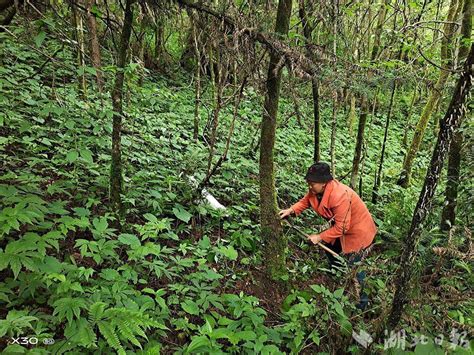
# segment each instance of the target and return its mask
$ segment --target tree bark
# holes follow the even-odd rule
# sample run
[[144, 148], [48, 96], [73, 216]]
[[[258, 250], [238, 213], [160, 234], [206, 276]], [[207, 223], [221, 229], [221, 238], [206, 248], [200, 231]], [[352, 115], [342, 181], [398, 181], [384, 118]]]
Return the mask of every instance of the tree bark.
[[392, 88], [389, 106], [389, 108], [386, 119], [384, 134], [381, 150], [380, 160], [378, 170], [375, 177], [373, 190], [372, 195], [372, 203], [376, 204], [378, 197], [378, 191], [381, 184], [381, 180], [383, 165], [385, 154], [386, 144], [388, 136], [388, 132], [391, 118], [392, 114], [394, 98], [397, 86], [395, 79], [392, 84]]
[[223, 63], [223, 58], [216, 45], [216, 61], [214, 64], [213, 53], [213, 45], [211, 41], [209, 44], [209, 65], [211, 76], [211, 80], [213, 87], [214, 98], [215, 106], [213, 110], [211, 133], [209, 147], [209, 153], [207, 174], [210, 174], [212, 165], [212, 160], [214, 155], [214, 151], [217, 138], [217, 131], [219, 123], [219, 117], [223, 104], [222, 99], [225, 82], [227, 76], [226, 63]]
[[[0, 15], [2, 15], [0, 18], [0, 26], [7, 26], [11, 23], [17, 12], [17, 6], [13, 6], [14, 4], [14, 0], [10, 1], [8, 0], [3, 3], [4, 2], [0, 2]], [[0, 28], [0, 33], [5, 32], [4, 28]], [[5, 11], [4, 15], [2, 12], [4, 12]]]
[[336, 174], [336, 147], [337, 125], [337, 92], [335, 89], [333, 93], [332, 104], [332, 115], [331, 128], [330, 151], [330, 159], [331, 173], [334, 177]]
[[350, 95], [350, 107], [348, 117], [348, 125], [349, 133], [352, 137], [353, 135], [353, 131], [354, 123], [356, 119], [356, 98], [354, 94], [352, 92]]
[[122, 202], [121, 197], [123, 186], [121, 150], [121, 136], [123, 109], [123, 96], [124, 70], [127, 60], [127, 52], [129, 45], [133, 19], [133, 12], [132, 5], [135, 0], [126, 0], [124, 19], [119, 48], [117, 55], [117, 69], [114, 86], [112, 93], [113, 119], [112, 145], [111, 158], [110, 193], [110, 200], [112, 209], [117, 216], [122, 215]]
[[201, 36], [197, 34], [198, 28], [196, 21], [192, 16], [193, 30], [194, 47], [196, 59], [195, 78], [195, 100], [194, 113], [193, 136], [193, 140], [197, 141], [199, 133], [199, 127], [200, 117], [199, 113], [201, 101], [201, 52], [199, 48], [200, 40]]
[[379, 10], [377, 21], [377, 25], [374, 32], [374, 42], [370, 56], [371, 60], [375, 60], [378, 57], [380, 50], [381, 37], [383, 29], [383, 25], [385, 21], [387, 10], [390, 4], [390, 0], [384, 0]]
[[459, 126], [463, 116], [467, 111], [466, 100], [472, 85], [474, 58], [474, 48], [471, 44], [471, 48], [462, 72], [457, 84], [451, 101], [447, 111], [440, 123], [440, 127], [437, 140], [430, 163], [412, 220], [410, 229], [405, 239], [405, 247], [402, 253], [395, 281], [396, 290], [387, 323], [389, 331], [397, 326], [401, 318], [404, 308], [408, 301], [408, 292], [411, 288], [409, 284], [412, 278], [417, 249], [419, 243], [422, 230], [427, 215], [430, 211], [433, 198], [441, 172], [445, 158], [448, 153], [454, 132]]
[[456, 19], [457, 7], [457, 0], [451, 0], [447, 21], [444, 26], [444, 34], [441, 46], [441, 63], [442, 67], [447, 69], [441, 69], [440, 75], [427, 101], [417, 124], [412, 141], [405, 158], [399, 180], [398, 180], [397, 184], [403, 187], [408, 187], [410, 181], [413, 163], [417, 154], [430, 118], [432, 114], [437, 106], [450, 73], [448, 69], [451, 66], [450, 61], [448, 47], [452, 40], [454, 32], [454, 26], [451, 22]]
[[417, 97], [418, 87], [415, 87], [415, 88], [407, 115], [406, 120], [406, 124], [402, 141], [402, 145], [405, 149], [407, 146], [408, 134], [411, 127], [411, 125], [410, 120]]
[[367, 120], [368, 114], [368, 108], [367, 99], [365, 95], [363, 95], [361, 100], [360, 109], [361, 110], [359, 119], [357, 137], [355, 151], [353, 160], [351, 177], [350, 184], [351, 189], [355, 189], [358, 179], [359, 168], [363, 145], [365, 128]]
[[84, 55], [85, 51], [84, 38], [84, 32], [82, 16], [74, 2], [71, 2], [72, 20], [74, 27], [74, 37], [77, 43], [76, 51], [77, 59], [77, 64], [79, 68], [82, 68], [82, 74], [79, 75], [78, 81], [79, 87], [79, 91], [85, 100], [87, 93], [87, 85], [85, 73], [85, 60]]
[[[318, 81], [316, 77], [312, 76], [311, 80], [311, 84], [313, 104], [314, 133], [314, 147], [313, 158], [314, 162], [318, 162], [320, 159], [320, 124], [319, 101], [319, 92]], [[304, 36], [306, 41], [305, 46], [308, 57], [315, 61], [314, 51], [311, 50], [312, 36], [312, 32], [315, 26], [310, 26], [307, 15], [305, 7], [304, 0], [299, 0], [299, 14], [302, 25], [303, 31]]]
[[[275, 140], [278, 107], [281, 78], [281, 68], [277, 68], [280, 57], [275, 51], [271, 51], [266, 83], [266, 92], [263, 113], [260, 144], [260, 161], [259, 165], [260, 179], [261, 235], [264, 242], [264, 255], [267, 274], [273, 279], [277, 279], [286, 273], [285, 256], [285, 250], [288, 242], [282, 233], [282, 229], [278, 214], [274, 174], [274, 161], [273, 157]], [[289, 22], [291, 14], [292, 0], [279, 0], [275, 28], [275, 32], [283, 36], [287, 35], [289, 27]]]
[[86, 0], [86, 15], [88, 27], [90, 46], [91, 58], [92, 64], [96, 71], [96, 80], [99, 92], [103, 92], [103, 80], [101, 66], [101, 60], [100, 47], [97, 34], [97, 25], [95, 17], [91, 11], [92, 8], [95, 4], [95, 0]]
[[318, 80], [314, 77], [312, 77], [311, 82], [312, 91], [313, 105], [314, 132], [314, 147], [313, 158], [314, 162], [318, 162], [321, 158], [320, 151], [321, 150], [320, 145], [321, 145], [320, 140], [320, 125], [319, 102], [319, 87]]
[[[461, 151], [463, 143], [463, 133], [459, 128], [454, 134], [453, 141], [450, 148], [448, 161], [447, 178], [446, 190], [445, 194], [446, 198], [442, 212], [441, 223], [441, 230], [448, 231], [455, 225], [457, 200], [460, 175], [460, 169], [462, 157], [461, 155]], [[468, 41], [471, 35], [472, 27], [472, 0], [464, 0], [461, 30], [461, 43], [459, 51], [458, 58], [461, 62], [466, 57], [468, 50]]]
[[[337, 113], [338, 95], [337, 88], [334, 88], [332, 96], [333, 100], [332, 105], [332, 122], [331, 137], [330, 150], [331, 170], [331, 174], [336, 177], [336, 144], [337, 122]], [[337, 29], [339, 11], [338, 6], [338, 0], [333, 0], [333, 8], [332, 19], [333, 31], [332, 35], [333, 35], [332, 43], [333, 45], [334, 67], [337, 73], [337, 33], [338, 33]]]

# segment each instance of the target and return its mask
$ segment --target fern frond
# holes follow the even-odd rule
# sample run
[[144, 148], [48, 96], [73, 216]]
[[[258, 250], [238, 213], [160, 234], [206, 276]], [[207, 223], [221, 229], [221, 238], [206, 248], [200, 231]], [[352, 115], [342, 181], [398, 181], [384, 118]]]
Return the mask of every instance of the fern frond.
[[140, 343], [136, 337], [131, 329], [130, 324], [131, 326], [131, 322], [125, 319], [117, 319], [115, 323], [116, 323], [118, 329], [123, 339], [125, 339], [129, 341], [133, 344], [137, 346], [141, 349], [142, 349], [142, 347]]
[[96, 302], [90, 306], [89, 311], [89, 320], [91, 323], [95, 323], [102, 319], [103, 317], [104, 311], [106, 304], [103, 302]]
[[98, 324], [99, 329], [102, 335], [110, 346], [114, 349], [121, 355], [125, 355], [126, 353], [124, 349], [121, 344], [117, 334], [115, 331], [114, 327], [107, 322], [105, 321], [99, 321]]

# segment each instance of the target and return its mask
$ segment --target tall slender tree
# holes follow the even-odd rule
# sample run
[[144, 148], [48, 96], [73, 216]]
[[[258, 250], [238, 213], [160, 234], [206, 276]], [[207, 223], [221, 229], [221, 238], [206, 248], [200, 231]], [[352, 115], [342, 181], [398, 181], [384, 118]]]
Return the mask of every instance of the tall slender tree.
[[[316, 162], [320, 160], [320, 124], [319, 101], [319, 87], [318, 80], [315, 76], [311, 76], [311, 85], [313, 104], [314, 135], [314, 145], [313, 160]], [[310, 23], [307, 13], [305, 5], [305, 0], [299, 0], [299, 15], [301, 22], [305, 39], [305, 47], [308, 57], [312, 58], [315, 62], [315, 52], [311, 49], [312, 39], [312, 32], [315, 26]]]
[[[447, 231], [455, 224], [458, 189], [460, 177], [461, 157], [461, 151], [463, 144], [463, 134], [461, 129], [457, 129], [454, 134], [453, 141], [450, 148], [448, 161], [447, 178], [446, 191], [445, 193], [446, 199], [442, 213], [441, 222], [441, 229]], [[465, 59], [469, 49], [468, 43], [471, 37], [472, 25], [472, 0], [464, 0], [461, 30], [461, 41], [458, 56], [459, 61], [461, 62]]]
[[95, 68], [96, 74], [96, 80], [99, 91], [102, 92], [103, 88], [103, 79], [101, 67], [101, 58], [100, 47], [98, 39], [97, 30], [97, 23], [95, 17], [92, 12], [92, 8], [95, 4], [95, 0], [86, 0], [86, 11], [87, 25], [90, 44], [90, 55], [93, 67]]
[[[358, 180], [359, 168], [362, 155], [362, 149], [364, 140], [365, 128], [366, 126], [369, 108], [369, 101], [366, 93], [361, 93], [360, 113], [356, 143], [352, 167], [350, 184], [351, 188], [355, 189]], [[374, 43], [370, 55], [370, 60], [374, 62], [380, 53], [381, 37], [389, 3], [389, 0], [384, 0], [381, 4], [378, 13], [376, 28], [374, 30]], [[369, 71], [367, 76], [369, 82], [373, 76], [373, 72]], [[368, 36], [369, 42], [371, 36]], [[369, 44], [367, 48], [371, 48]]]
[[[336, 140], [337, 120], [338, 98], [338, 88], [334, 86], [332, 96], [332, 116], [331, 133], [330, 150], [331, 172], [334, 177], [336, 174]], [[332, 52], [334, 59], [334, 67], [337, 73], [337, 39], [338, 27], [339, 5], [338, 0], [333, 0], [332, 9], [333, 10], [332, 17], [332, 43], [333, 45]]]
[[71, 2], [71, 8], [72, 22], [74, 26], [74, 38], [76, 42], [76, 48], [77, 64], [79, 68], [82, 68], [82, 74], [79, 74], [78, 81], [79, 87], [79, 91], [85, 99], [87, 92], [87, 83], [84, 69], [85, 67], [85, 56], [84, 33], [84, 29], [82, 15], [77, 6], [76, 2]]
[[[275, 140], [277, 117], [279, 98], [281, 79], [281, 68], [277, 66], [281, 58], [275, 51], [271, 51], [266, 83], [266, 92], [263, 111], [260, 142], [260, 160], [259, 164], [260, 182], [261, 236], [265, 244], [264, 249], [265, 264], [269, 275], [275, 279], [286, 272], [285, 265], [285, 251], [287, 244], [287, 240], [283, 235], [280, 221], [278, 217], [278, 211], [276, 199], [276, 195], [274, 171], [274, 160], [273, 156]], [[275, 32], [282, 36], [286, 36], [288, 32], [292, 6], [292, 0], [279, 0], [275, 28]]]
[[378, 191], [381, 185], [382, 173], [383, 165], [385, 157], [385, 153], [389, 127], [393, 109], [394, 98], [397, 87], [397, 85], [395, 78], [392, 83], [392, 87], [390, 99], [389, 108], [387, 115], [385, 124], [384, 135], [381, 149], [379, 166], [374, 180], [374, 184], [372, 194], [372, 203], [376, 204], [378, 199]]
[[121, 197], [123, 186], [123, 179], [121, 151], [121, 136], [123, 109], [123, 96], [124, 74], [124, 69], [127, 62], [127, 52], [129, 45], [132, 30], [133, 16], [133, 9], [132, 7], [134, 0], [126, 0], [123, 25], [120, 42], [117, 55], [117, 69], [114, 86], [112, 91], [113, 123], [111, 161], [110, 190], [110, 200], [112, 209], [119, 217], [122, 213], [122, 202]]
[[474, 73], [473, 69], [474, 63], [474, 46], [471, 45], [470, 51], [460, 77], [458, 81], [446, 114], [440, 122], [440, 128], [437, 140], [432, 156], [431, 160], [417, 204], [414, 212], [411, 224], [408, 234], [405, 239], [405, 245], [401, 256], [400, 263], [395, 280], [395, 285], [396, 289], [391, 309], [387, 323], [389, 329], [395, 328], [400, 320], [405, 306], [409, 299], [408, 293], [411, 287], [409, 285], [412, 279], [417, 250], [424, 222], [428, 213], [430, 212], [432, 200], [439, 180], [444, 161], [448, 153], [454, 132], [458, 128], [461, 121], [467, 110], [466, 101], [472, 86], [473, 77]]

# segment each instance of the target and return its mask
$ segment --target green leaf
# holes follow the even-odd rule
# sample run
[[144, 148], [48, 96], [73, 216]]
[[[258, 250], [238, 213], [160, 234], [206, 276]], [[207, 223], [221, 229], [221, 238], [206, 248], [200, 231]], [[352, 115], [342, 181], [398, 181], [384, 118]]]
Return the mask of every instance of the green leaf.
[[173, 208], [173, 212], [176, 217], [180, 220], [186, 223], [188, 223], [192, 216], [189, 212], [184, 209], [184, 207], [178, 204], [175, 204], [176, 207]]
[[89, 149], [85, 148], [83, 149], [81, 149], [80, 152], [81, 157], [89, 163], [93, 163], [93, 160], [92, 153]]
[[105, 232], [108, 226], [108, 223], [106, 218], [102, 217], [103, 218], [94, 218], [93, 221], [93, 225], [96, 230], [98, 233], [102, 233]]
[[239, 338], [247, 340], [254, 340], [256, 339], [256, 335], [255, 332], [251, 331], [239, 331], [241, 332], [237, 332], [236, 334]]
[[222, 246], [218, 248], [219, 253], [223, 255], [229, 259], [233, 261], [237, 259], [238, 255], [238, 253], [234, 248], [233, 246], [227, 246], [229, 247], [223, 246]]
[[344, 290], [344, 288], [340, 288], [335, 291], [334, 292], [334, 296], [337, 298], [341, 298], [343, 294]]
[[205, 336], [200, 336], [196, 337], [193, 337], [191, 342], [186, 350], [186, 353], [201, 352], [208, 350], [210, 343], [209, 339]]
[[118, 240], [122, 243], [131, 246], [132, 248], [136, 248], [140, 246], [141, 244], [141, 243], [138, 237], [134, 235], [130, 234], [121, 234], [120, 236], [119, 234]]
[[66, 160], [70, 163], [72, 163], [77, 160], [79, 154], [78, 153], [76, 150], [73, 150], [69, 151], [66, 157]]
[[39, 47], [41, 46], [46, 37], [46, 33], [43, 31], [42, 31], [34, 38], [35, 44], [38, 48]]
[[200, 311], [199, 312], [199, 308], [195, 302], [190, 300], [185, 300], [181, 305], [182, 309], [188, 313], [194, 315], [199, 315]]
[[352, 333], [352, 329], [353, 331], [352, 325], [348, 320], [346, 317], [339, 317], [338, 323], [339, 323], [341, 330], [342, 334], [346, 335], [344, 336], [350, 336]]
[[144, 213], [144, 218], [148, 220], [150, 222], [158, 222], [158, 220], [153, 214], [147, 213], [145, 215]]

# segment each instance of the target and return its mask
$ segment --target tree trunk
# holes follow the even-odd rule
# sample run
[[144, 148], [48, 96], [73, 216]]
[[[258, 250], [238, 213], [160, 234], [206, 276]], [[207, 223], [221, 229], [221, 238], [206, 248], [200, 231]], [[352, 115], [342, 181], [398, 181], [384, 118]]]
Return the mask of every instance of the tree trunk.
[[[331, 174], [336, 177], [336, 143], [337, 121], [337, 111], [338, 95], [337, 88], [333, 88], [332, 118], [331, 141], [330, 146]], [[333, 33], [332, 32], [333, 37], [332, 42], [333, 46], [334, 66], [337, 73], [337, 64], [336, 60], [337, 56], [337, 25], [339, 12], [338, 5], [338, 0], [333, 0], [333, 11], [332, 15]]]
[[381, 37], [383, 29], [383, 25], [385, 21], [387, 10], [390, 4], [390, 0], [384, 0], [379, 10], [377, 21], [377, 25], [374, 31], [374, 42], [371, 53], [370, 57], [372, 61], [376, 59], [378, 57], [380, 50]]
[[[314, 147], [313, 158], [314, 162], [320, 161], [320, 125], [319, 102], [319, 93], [318, 82], [317, 78], [313, 76], [311, 79], [311, 83], [313, 104], [314, 130]], [[312, 37], [312, 32], [314, 28], [310, 26], [306, 12], [305, 7], [304, 0], [299, 0], [299, 14], [302, 25], [303, 31], [304, 36], [306, 41], [305, 44], [305, 48], [308, 56], [314, 60], [316, 59], [314, 53], [315, 52], [311, 49]]]
[[337, 92], [335, 89], [333, 93], [332, 108], [332, 120], [331, 129], [330, 152], [330, 157], [331, 173], [334, 177], [336, 174], [336, 147], [337, 125]]
[[155, 34], [154, 32], [155, 37], [154, 60], [155, 63], [160, 63], [164, 58], [163, 59], [164, 49], [163, 50], [164, 42], [164, 20], [160, 18], [156, 19]]
[[355, 189], [358, 179], [359, 168], [363, 145], [365, 128], [367, 120], [368, 112], [367, 98], [364, 94], [361, 99], [360, 110], [360, 117], [359, 119], [357, 137], [355, 151], [353, 160], [351, 177], [350, 184], [351, 189]]
[[312, 90], [313, 106], [314, 128], [314, 149], [313, 158], [314, 162], [320, 161], [320, 125], [319, 102], [319, 93], [318, 80], [314, 77], [312, 77], [311, 82]]
[[219, 123], [219, 117], [222, 106], [222, 99], [225, 82], [227, 76], [226, 63], [223, 63], [223, 58], [216, 45], [216, 64], [213, 60], [213, 44], [209, 42], [209, 61], [211, 76], [211, 80], [213, 87], [215, 106], [213, 111], [210, 142], [209, 145], [209, 153], [207, 174], [210, 174], [212, 165], [212, 160], [214, 155], [214, 151], [217, 138], [217, 131]]
[[453, 141], [450, 147], [448, 163], [446, 189], [445, 193], [446, 199], [442, 212], [440, 229], [444, 231], [449, 231], [455, 224], [456, 213], [455, 213], [457, 202], [458, 191], [461, 160], [461, 149], [463, 142], [463, 134], [459, 130], [454, 133]]
[[193, 137], [196, 142], [199, 134], [199, 125], [200, 117], [199, 112], [201, 101], [201, 53], [199, 48], [200, 38], [201, 36], [197, 34], [198, 28], [196, 21], [193, 17], [193, 34], [195, 54], [196, 58], [195, 79], [195, 101], [194, 114]]
[[139, 12], [137, 18], [138, 23], [140, 23], [140, 30], [137, 37], [138, 37], [134, 46], [135, 51], [135, 57], [139, 64], [138, 75], [138, 86], [142, 87], [145, 75], [145, 44], [146, 46], [145, 36], [147, 28], [147, 21], [148, 19], [145, 13], [140, 5]]
[[[6, 0], [0, 7], [0, 26], [7, 26], [11, 23], [17, 12], [17, 7], [18, 6], [14, 5], [14, 1]], [[4, 28], [0, 28], [0, 33], [4, 32], [5, 30]]]
[[389, 127], [392, 113], [394, 98], [396, 90], [397, 85], [395, 79], [392, 84], [392, 88], [389, 106], [389, 108], [386, 119], [385, 128], [382, 146], [381, 151], [379, 167], [375, 177], [373, 190], [372, 195], [372, 203], [376, 204], [378, 197], [378, 191], [381, 184], [381, 179], [384, 159]]
[[126, 0], [124, 19], [119, 48], [117, 55], [117, 69], [114, 86], [112, 93], [113, 119], [111, 162], [110, 191], [110, 199], [112, 209], [118, 218], [122, 213], [122, 204], [121, 197], [123, 185], [121, 151], [121, 131], [122, 127], [123, 103], [124, 68], [127, 60], [127, 52], [129, 45], [133, 19], [133, 12], [132, 5], [134, 0]]
[[445, 115], [440, 122], [440, 127], [437, 140], [430, 163], [412, 220], [410, 229], [405, 240], [405, 247], [401, 256], [400, 263], [395, 281], [396, 290], [387, 323], [389, 331], [397, 326], [401, 318], [405, 306], [408, 301], [408, 291], [412, 288], [409, 284], [411, 280], [414, 268], [416, 253], [425, 219], [431, 208], [432, 201], [442, 169], [444, 160], [448, 152], [453, 136], [455, 130], [459, 127], [461, 120], [467, 109], [466, 104], [466, 100], [472, 85], [474, 58], [474, 46], [471, 45], [470, 51], [462, 72], [455, 89], [451, 102]]
[[[460, 172], [461, 158], [462, 160], [461, 152], [463, 141], [463, 133], [460, 129], [454, 132], [453, 141], [451, 145], [449, 153], [446, 190], [445, 194], [446, 198], [445, 204], [442, 212], [441, 223], [441, 230], [448, 231], [454, 226], [456, 217], [456, 210]], [[468, 41], [471, 35], [472, 27], [472, 0], [464, 0], [461, 30], [461, 42], [458, 57], [461, 62], [466, 57], [468, 50]]]
[[416, 86], [415, 88], [407, 115], [406, 120], [406, 124], [402, 141], [402, 145], [405, 149], [407, 147], [407, 143], [408, 135], [411, 125], [410, 120], [413, 110], [417, 96], [418, 89]]
[[354, 123], [356, 119], [356, 98], [354, 94], [352, 92], [350, 95], [350, 108], [348, 116], [348, 125], [349, 133], [352, 137], [353, 135], [353, 131]]
[[96, 71], [96, 80], [99, 92], [103, 92], [103, 80], [101, 68], [101, 60], [100, 47], [97, 35], [97, 25], [95, 17], [91, 11], [92, 7], [95, 3], [95, 0], [86, 0], [86, 15], [88, 27], [90, 46], [91, 58], [92, 64]]
[[[357, 138], [353, 161], [352, 168], [350, 185], [351, 189], [355, 189], [358, 181], [359, 167], [362, 154], [362, 149], [364, 141], [365, 128], [368, 114], [369, 106], [368, 98], [364, 92], [362, 96], [360, 108], [361, 111], [359, 120]], [[374, 44], [370, 53], [370, 57], [371, 61], [375, 61], [379, 54], [380, 41], [388, 5], [390, 0], [385, 0], [381, 5], [378, 14], [377, 26], [374, 31]], [[373, 75], [373, 74], [370, 70], [367, 76], [369, 82]], [[370, 31], [367, 31], [369, 35], [368, 37], [370, 41]]]
[[79, 68], [82, 68], [82, 74], [79, 75], [78, 81], [79, 87], [79, 91], [84, 99], [87, 94], [87, 85], [85, 73], [85, 63], [84, 52], [85, 48], [84, 43], [84, 32], [82, 16], [78, 10], [76, 5], [73, 1], [71, 4], [72, 16], [72, 20], [74, 27], [74, 37], [77, 43], [76, 51], [77, 55], [77, 64]]
[[450, 73], [449, 69], [450, 65], [448, 46], [452, 41], [454, 32], [454, 26], [451, 22], [456, 19], [457, 7], [457, 0], [451, 0], [448, 16], [444, 28], [444, 34], [441, 46], [441, 64], [443, 68], [447, 68], [448, 70], [442, 69], [439, 77], [427, 101], [417, 124], [412, 141], [404, 161], [401, 174], [397, 184], [403, 187], [408, 187], [410, 181], [412, 168], [414, 160], [417, 154], [430, 118], [436, 107], [442, 95], [442, 92], [446, 83]]
[[[274, 164], [273, 155], [275, 140], [278, 107], [281, 78], [281, 68], [277, 69], [277, 65], [280, 58], [275, 51], [271, 51], [266, 83], [266, 91], [261, 131], [260, 148], [260, 161], [259, 165], [260, 179], [261, 232], [264, 243], [264, 253], [266, 269], [269, 276], [274, 279], [278, 279], [282, 275], [286, 274], [285, 255], [285, 251], [287, 244], [287, 240], [282, 234], [281, 224], [278, 215], [274, 174]], [[279, 0], [275, 28], [275, 32], [285, 36], [288, 32], [291, 13], [292, 0]]]

